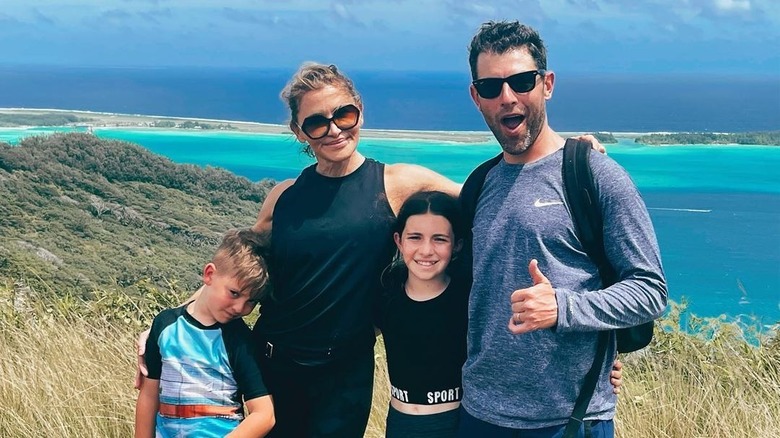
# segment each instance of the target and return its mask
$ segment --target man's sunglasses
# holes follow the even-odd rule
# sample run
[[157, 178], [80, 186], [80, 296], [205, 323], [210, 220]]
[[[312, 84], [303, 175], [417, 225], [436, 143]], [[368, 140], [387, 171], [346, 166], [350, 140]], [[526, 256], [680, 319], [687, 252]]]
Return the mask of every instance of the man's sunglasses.
[[472, 83], [476, 90], [479, 96], [485, 99], [492, 99], [498, 97], [501, 93], [504, 82], [508, 83], [512, 90], [517, 93], [525, 93], [534, 89], [536, 85], [536, 75], [545, 76], [545, 70], [539, 70], [534, 70], [518, 73], [505, 78], [486, 78], [474, 80]]
[[330, 131], [331, 122], [335, 124], [340, 130], [347, 130], [356, 126], [360, 118], [360, 109], [354, 105], [350, 104], [339, 108], [334, 112], [332, 117], [328, 118], [319, 114], [313, 115], [308, 117], [299, 125], [301, 129], [310, 139], [315, 140], [325, 137]]

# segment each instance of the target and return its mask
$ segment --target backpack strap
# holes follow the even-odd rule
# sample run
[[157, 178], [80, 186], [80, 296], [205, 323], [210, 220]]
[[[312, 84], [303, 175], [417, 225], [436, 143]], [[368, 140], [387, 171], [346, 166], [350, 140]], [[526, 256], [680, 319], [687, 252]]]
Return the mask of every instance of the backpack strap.
[[[614, 284], [616, 277], [614, 270], [608, 262], [603, 245], [603, 221], [596, 188], [589, 162], [591, 144], [569, 138], [564, 145], [562, 173], [564, 185], [564, 192], [577, 235], [587, 254], [597, 266], [604, 286]], [[568, 423], [564, 431], [563, 438], [574, 438], [579, 430], [598, 381], [602, 365], [605, 359], [611, 331], [603, 331], [599, 333], [593, 364], [585, 377]]]
[[487, 175], [491, 169], [497, 165], [503, 157], [503, 152], [495, 157], [481, 164], [468, 176], [461, 189], [459, 200], [461, 205], [464, 223], [464, 233], [463, 246], [456, 261], [451, 262], [452, 270], [463, 272], [465, 280], [471, 281], [472, 277], [473, 262], [473, 237], [472, 232], [473, 222], [479, 197]]
[[503, 156], [503, 153], [479, 165], [468, 177], [462, 187], [459, 197], [464, 217], [466, 221], [465, 225], [469, 233], [473, 225], [473, 221], [476, 211], [477, 202], [486, 178], [487, 174], [492, 168], [496, 166]]
[[589, 143], [570, 138], [564, 144], [563, 169], [564, 192], [574, 224], [577, 236], [589, 257], [597, 267], [604, 287], [614, 284], [617, 280], [615, 272], [606, 256], [603, 243], [603, 220], [599, 203], [597, 191], [589, 162], [591, 147]]

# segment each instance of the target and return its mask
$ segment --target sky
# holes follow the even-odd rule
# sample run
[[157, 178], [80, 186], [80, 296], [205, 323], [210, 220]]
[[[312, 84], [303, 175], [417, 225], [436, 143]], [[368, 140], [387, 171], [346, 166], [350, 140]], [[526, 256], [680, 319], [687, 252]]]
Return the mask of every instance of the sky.
[[292, 69], [304, 61], [330, 62], [350, 70], [462, 71], [467, 68], [467, 45], [481, 23], [490, 20], [519, 20], [538, 29], [548, 48], [548, 66], [557, 70], [617, 74], [666, 73], [749, 74], [780, 76], [780, 0], [317, 0], [0, 0], [0, 65], [50, 65], [132, 67], [188, 66]]

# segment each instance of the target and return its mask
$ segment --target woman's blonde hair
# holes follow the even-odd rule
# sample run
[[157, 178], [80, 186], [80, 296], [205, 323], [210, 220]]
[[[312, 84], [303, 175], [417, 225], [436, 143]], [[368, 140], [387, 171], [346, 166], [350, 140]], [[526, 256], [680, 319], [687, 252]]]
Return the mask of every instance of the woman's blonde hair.
[[[303, 96], [308, 92], [321, 89], [327, 86], [331, 86], [342, 89], [353, 97], [356, 105], [362, 109], [362, 100], [352, 81], [334, 65], [328, 65], [312, 62], [305, 62], [293, 75], [280, 94], [280, 98], [289, 108], [291, 115], [290, 126], [292, 130], [297, 124], [297, 118]], [[310, 156], [314, 156], [309, 144], [305, 144], [302, 151]]]

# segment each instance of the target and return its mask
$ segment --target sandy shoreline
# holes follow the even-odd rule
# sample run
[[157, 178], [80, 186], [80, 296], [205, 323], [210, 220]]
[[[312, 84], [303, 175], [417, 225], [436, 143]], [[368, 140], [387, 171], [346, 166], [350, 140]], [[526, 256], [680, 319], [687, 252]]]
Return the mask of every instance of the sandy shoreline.
[[[241, 132], [267, 134], [292, 134], [288, 126], [279, 124], [187, 117], [115, 113], [78, 110], [35, 108], [0, 108], [0, 114], [29, 115], [39, 115], [56, 113], [62, 115], [71, 115], [92, 120], [73, 124], [69, 126], [91, 127], [97, 129], [111, 128], [134, 129], [163, 130], [181, 130], [187, 132], [197, 131], [196, 129], [178, 128], [165, 128], [150, 126], [152, 122], [167, 121], [183, 123], [188, 121], [206, 123], [212, 125], [230, 125], [227, 129], [208, 129], [203, 131]], [[364, 138], [446, 141], [461, 143], [482, 143], [494, 141], [491, 131], [437, 131], [372, 129], [364, 128], [360, 131]], [[632, 138], [649, 133], [626, 133], [611, 133], [616, 137], [623, 137]], [[565, 137], [581, 134], [585, 132], [558, 132]], [[12, 128], [32, 128], [41, 126], [13, 126]]]
[[[190, 132], [201, 130], [205, 132], [241, 132], [267, 134], [292, 134], [288, 126], [284, 125], [252, 122], [186, 117], [111, 113], [76, 110], [53, 109], [11, 108], [0, 108], [0, 114], [24, 115], [33, 116], [49, 114], [70, 115], [90, 120], [67, 125], [97, 129], [112, 128], [162, 130], [180, 130]], [[480, 132], [464, 131], [427, 131], [405, 130], [365, 129], [360, 130], [364, 138], [395, 139], [405, 139], [447, 141], [463, 143], [481, 143], [491, 141], [493, 137], [489, 131]], [[218, 129], [210, 129], [167, 127], [155, 127], [153, 122], [170, 121], [177, 123], [192, 122], [203, 123], [214, 126], [224, 125]], [[28, 128], [40, 126], [11, 126], [9, 128]]]

